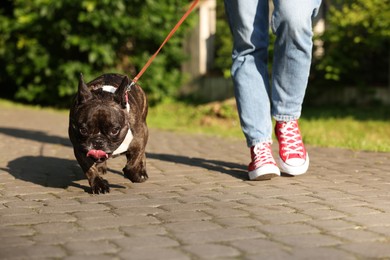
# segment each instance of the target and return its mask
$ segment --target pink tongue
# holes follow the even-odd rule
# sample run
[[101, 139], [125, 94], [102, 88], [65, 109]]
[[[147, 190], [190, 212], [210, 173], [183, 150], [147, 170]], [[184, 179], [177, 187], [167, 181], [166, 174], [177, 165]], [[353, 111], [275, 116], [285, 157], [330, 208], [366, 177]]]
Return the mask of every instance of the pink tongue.
[[104, 158], [108, 158], [107, 152], [106, 154], [104, 151], [100, 150], [90, 150], [89, 152], [88, 150], [87, 157], [92, 157], [96, 159]]

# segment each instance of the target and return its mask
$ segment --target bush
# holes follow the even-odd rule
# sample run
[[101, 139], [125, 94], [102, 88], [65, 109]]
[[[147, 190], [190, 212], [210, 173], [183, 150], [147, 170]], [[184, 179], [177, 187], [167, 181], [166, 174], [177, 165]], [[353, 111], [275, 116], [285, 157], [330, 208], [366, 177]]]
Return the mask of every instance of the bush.
[[[78, 73], [83, 72], [85, 80], [91, 80], [103, 73], [113, 72], [122, 73], [134, 77], [149, 58], [156, 50], [187, 7], [187, 3], [180, 0], [133, 0], [130, 5], [127, 0], [36, 0], [32, 1], [14, 0], [3, 1], [0, 11], [0, 63], [5, 65], [0, 67], [0, 84], [7, 89], [2, 95], [26, 102], [45, 105], [64, 106], [69, 104], [69, 99], [76, 91]], [[180, 65], [185, 57], [181, 47], [182, 37], [191, 22], [189, 18], [165, 47], [139, 82], [147, 93], [152, 104], [160, 101], [166, 97], [174, 95], [181, 84], [183, 78], [180, 72]]]
[[354, 0], [345, 2], [340, 7], [337, 5], [331, 7], [327, 17], [327, 26], [325, 32], [320, 38], [324, 43], [325, 51], [325, 55], [319, 60], [314, 68], [317, 73], [317, 80], [323, 78], [327, 80], [326, 84], [332, 84], [360, 86], [387, 85], [389, 69], [390, 19], [390, 6], [388, 1], [378, 0]]

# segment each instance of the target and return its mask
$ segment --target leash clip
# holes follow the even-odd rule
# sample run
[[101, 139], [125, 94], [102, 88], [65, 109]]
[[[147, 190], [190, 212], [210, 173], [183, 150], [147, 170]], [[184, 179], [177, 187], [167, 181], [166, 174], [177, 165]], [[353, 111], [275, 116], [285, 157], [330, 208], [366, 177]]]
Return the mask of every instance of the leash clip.
[[135, 81], [132, 81], [127, 87], [126, 92], [130, 92], [133, 85], [134, 86], [136, 84]]

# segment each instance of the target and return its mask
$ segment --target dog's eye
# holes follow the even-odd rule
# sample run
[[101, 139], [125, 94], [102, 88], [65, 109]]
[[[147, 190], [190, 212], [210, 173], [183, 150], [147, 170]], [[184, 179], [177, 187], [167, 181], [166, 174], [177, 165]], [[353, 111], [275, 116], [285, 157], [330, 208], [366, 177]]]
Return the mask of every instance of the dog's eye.
[[88, 135], [88, 131], [85, 127], [81, 127], [79, 130], [80, 134], [85, 136]]
[[120, 128], [118, 127], [116, 127], [111, 130], [111, 135], [118, 135], [120, 130]]

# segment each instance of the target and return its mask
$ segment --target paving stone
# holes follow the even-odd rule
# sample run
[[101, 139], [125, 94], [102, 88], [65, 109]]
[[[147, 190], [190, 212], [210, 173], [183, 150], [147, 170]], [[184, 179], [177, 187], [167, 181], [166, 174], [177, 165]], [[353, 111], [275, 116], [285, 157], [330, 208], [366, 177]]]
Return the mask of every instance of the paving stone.
[[148, 248], [159, 247], [172, 247], [179, 246], [179, 243], [175, 240], [166, 236], [156, 235], [151, 235], [149, 236], [142, 236], [128, 237], [117, 240], [113, 240], [111, 241], [119, 246], [119, 247], [124, 248], [128, 250], [133, 249], [140, 249], [145, 248], [143, 249], [148, 250]]
[[[18, 236], [4, 237], [3, 235], [2, 239], [2, 243], [0, 243], [0, 251], [4, 250], [5, 248], [16, 247], [22, 247], [20, 246], [27, 247], [32, 246], [34, 245], [34, 241], [30, 238], [28, 237]], [[1, 256], [1, 252], [0, 254]]]
[[49, 206], [43, 207], [38, 210], [39, 214], [64, 213], [70, 213], [77, 212], [86, 211], [92, 214], [91, 212], [108, 210], [110, 208], [102, 204], [77, 204], [75, 205], [69, 205]]
[[340, 247], [345, 250], [352, 253], [357, 254], [363, 257], [364, 258], [373, 258], [377, 259], [381, 258], [385, 258], [385, 259], [390, 257], [390, 244], [387, 240], [387, 242], [374, 242], [354, 243], [341, 245]]
[[219, 208], [217, 209], [212, 209], [204, 210], [205, 213], [210, 215], [215, 218], [223, 218], [242, 217], [249, 216], [249, 213], [245, 211], [239, 209], [223, 208]]
[[51, 245], [61, 245], [68, 242], [83, 241], [96, 241], [103, 240], [120, 239], [125, 237], [123, 232], [116, 229], [104, 229], [102, 230], [79, 230], [78, 232], [68, 233], [51, 233], [53, 234], [47, 233], [42, 233], [36, 234], [33, 238], [33, 240], [39, 242], [40, 244]]
[[34, 259], [55, 258], [61, 258], [65, 256], [66, 252], [61, 247], [57, 246], [44, 245], [40, 245], [34, 244], [36, 245], [32, 246], [14, 247], [4, 248], [0, 250], [0, 259]]
[[212, 218], [213, 217], [203, 212], [197, 211], [181, 211], [179, 212], [169, 212], [156, 214], [156, 217], [165, 223], [169, 223], [183, 221], [188, 222], [186, 221], [201, 220], [208, 220]]
[[363, 215], [357, 215], [349, 217], [348, 220], [356, 222], [365, 227], [367, 227], [384, 226], [382, 227], [390, 226], [390, 212], [386, 212], [386, 213], [375, 214]]
[[153, 207], [148, 206], [144, 207], [140, 207], [122, 208], [118, 208], [111, 210], [111, 212], [113, 215], [124, 216], [129, 216], [129, 217], [138, 215], [143, 216], [154, 216], [158, 214], [166, 212], [166, 211], [161, 208], [164, 206], [157, 207]]
[[313, 226], [321, 230], [328, 231], [336, 231], [340, 230], [353, 229], [360, 228], [360, 226], [356, 223], [350, 222], [345, 219], [322, 219], [320, 220], [314, 220], [306, 221], [305, 223]]
[[76, 223], [63, 223], [57, 222], [55, 223], [45, 223], [34, 225], [34, 229], [39, 233], [52, 234], [60, 233], [59, 234], [63, 233], [67, 233], [76, 232], [80, 229], [74, 224]]
[[107, 205], [108, 205], [112, 208], [116, 209], [117, 208], [121, 208], [142, 207], [158, 207], [164, 205], [174, 204], [178, 202], [173, 198], [164, 198], [160, 199], [158, 198], [156, 199], [150, 199], [136, 200], [120, 201], [116, 201], [108, 202]]
[[33, 235], [36, 231], [31, 227], [33, 226], [10, 226], [4, 227], [6, 226], [0, 226], [0, 239], [1, 241], [5, 241], [6, 239], [7, 238], [15, 236], [17, 237], [18, 236], [24, 237], [25, 236], [29, 236]]
[[[74, 251], [72, 256], [68, 256], [61, 259], [68, 260], [85, 260], [86, 256], [82, 254], [82, 250], [81, 252], [75, 252]], [[112, 255], [93, 255], [93, 259], [96, 260], [120, 260], [120, 258], [119, 257], [115, 257]], [[80, 255], [78, 254], [80, 253]]]
[[231, 241], [252, 238], [264, 238], [265, 235], [258, 231], [248, 228], [224, 228], [222, 229], [218, 229], [205, 231], [176, 233], [175, 235], [182, 243], [187, 244], [196, 244], [215, 243]]
[[196, 245], [186, 246], [185, 245], [184, 250], [188, 251], [195, 255], [201, 259], [226, 258], [227, 257], [236, 257], [240, 255], [240, 252], [234, 248], [223, 245], [211, 244], [202, 244], [200, 245]]
[[9, 216], [5, 216], [1, 217], [2, 226], [3, 225], [7, 225], [5, 226], [14, 225], [23, 225], [36, 224], [52, 222], [72, 222], [76, 221], [76, 218], [68, 214], [33, 214], [35, 215], [29, 214], [31, 215]]
[[182, 260], [188, 260], [193, 259], [192, 257], [187, 254], [176, 248], [141, 248], [133, 249], [129, 250], [126, 249], [118, 254], [121, 258], [122, 259], [133, 259], [142, 260], [159, 259]]
[[194, 220], [192, 221], [168, 223], [164, 223], [164, 227], [171, 232], [178, 233], [188, 233], [202, 231], [208, 231], [222, 228], [222, 226], [212, 222], [205, 220]]
[[333, 246], [342, 244], [342, 243], [341, 239], [336, 239], [338, 238], [326, 235], [324, 235], [319, 233], [316, 233], [312, 234], [303, 234], [299, 235], [296, 234], [288, 236], [273, 236], [273, 239], [281, 242], [292, 247], [299, 247], [303, 248], [310, 247], [316, 247]]
[[290, 252], [291, 256], [290, 255], [289, 259], [302, 259], [309, 260], [314, 259], [318, 260], [339, 259], [352, 260], [356, 259], [356, 256], [352, 254], [346, 252], [342, 250], [330, 247], [318, 247], [314, 248], [297, 248]]
[[343, 230], [331, 231], [326, 234], [328, 234], [341, 238], [350, 242], [355, 242], [374, 241], [385, 241], [387, 240], [386, 236], [375, 233], [374, 232], [361, 229], [349, 229], [347, 230]]
[[306, 234], [318, 233], [322, 232], [318, 229], [304, 223], [288, 223], [281, 225], [277, 224], [265, 225], [257, 226], [257, 229], [261, 230], [261, 231], [270, 235], [271, 236], [291, 235]]
[[111, 216], [113, 217], [95, 218], [96, 219], [81, 220], [77, 221], [77, 224], [84, 228], [88, 230], [101, 229], [113, 228], [115, 227], [132, 226], [150, 224], [155, 224], [160, 223], [160, 221], [154, 217], [150, 216], [134, 216], [130, 217], [126, 216]]
[[[68, 114], [21, 108], [0, 107], [0, 197], [0, 259], [84, 259], [90, 257], [97, 259], [337, 259], [390, 259], [389, 247], [390, 223], [390, 175], [385, 174], [390, 168], [390, 153], [364, 152], [333, 148], [307, 147], [311, 157], [311, 165], [308, 173], [298, 177], [282, 177], [263, 182], [249, 182], [246, 170], [249, 153], [244, 141], [210, 136], [186, 134], [150, 129], [150, 137], [147, 149], [147, 166], [150, 179], [144, 183], [132, 183], [121, 174], [126, 160], [125, 156], [108, 161], [109, 169], [105, 177], [112, 186], [110, 194], [91, 195], [88, 182], [77, 163], [67, 136]], [[276, 142], [272, 147], [276, 156], [278, 149]]]
[[212, 209], [212, 207], [206, 204], [200, 203], [199, 204], [193, 203], [189, 204], [183, 203], [179, 203], [181, 204], [176, 204], [164, 205], [160, 207], [162, 209], [166, 211], [172, 212], [189, 211], [201, 211], [208, 210]]
[[147, 225], [145, 226], [141, 226], [123, 227], [122, 226], [121, 231], [123, 231], [125, 235], [130, 237], [139, 236], [144, 236], [161, 235], [165, 235], [168, 233], [164, 227], [159, 225]]
[[[70, 214], [78, 219], [76, 220], [86, 220], [97, 219], [106, 218], [110, 218], [116, 215], [121, 216], [123, 215], [117, 214], [116, 214], [115, 210], [111, 210], [113, 211], [95, 211], [89, 212], [87, 211], [73, 212]], [[127, 210], [128, 212], [128, 209]]]
[[[250, 255], [257, 254], [259, 258], [260, 256], [264, 256], [265, 251], [269, 257], [270, 257], [278, 252], [282, 252], [282, 256], [287, 256], [287, 251], [289, 248], [283, 244], [273, 241], [270, 240], [265, 237], [265, 238], [243, 239], [229, 242], [230, 245], [233, 246], [248, 255]], [[272, 253], [273, 254], [269, 254], [267, 253]]]
[[259, 226], [264, 224], [260, 221], [256, 219], [251, 218], [250, 216], [246, 217], [235, 217], [231, 216], [231, 217], [226, 216], [223, 218], [217, 218], [213, 219], [213, 221], [225, 227], [234, 227], [232, 228], [241, 227], [254, 227]]
[[257, 213], [257, 210], [249, 209], [245, 209], [254, 214], [255, 214], [255, 217], [264, 223], [269, 224], [285, 224], [301, 222], [306, 222], [312, 220], [312, 218], [311, 217], [304, 214], [292, 212], [288, 213], [270, 214], [265, 214]]
[[79, 255], [81, 251], [83, 255], [94, 255], [109, 254], [113, 254], [117, 253], [120, 249], [115, 245], [105, 240], [101, 241], [85, 241], [69, 242], [64, 245], [64, 248], [71, 253], [76, 251]]
[[330, 209], [307, 209], [302, 212], [302, 213], [311, 217], [315, 219], [321, 220], [322, 219], [339, 219], [347, 217], [347, 214], [336, 210]]

